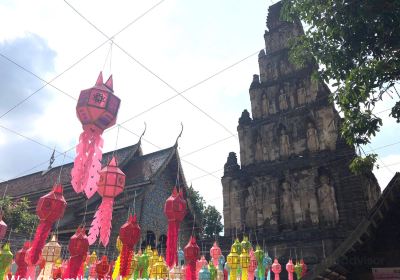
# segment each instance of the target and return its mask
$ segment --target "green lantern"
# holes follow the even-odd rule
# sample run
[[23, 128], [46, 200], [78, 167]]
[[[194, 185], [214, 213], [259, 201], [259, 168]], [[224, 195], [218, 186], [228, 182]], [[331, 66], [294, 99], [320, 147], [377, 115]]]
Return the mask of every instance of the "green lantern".
[[5, 273], [8, 267], [12, 264], [13, 256], [13, 255], [10, 250], [10, 244], [8, 243], [6, 243], [3, 247], [0, 253], [0, 279], [4, 279]]

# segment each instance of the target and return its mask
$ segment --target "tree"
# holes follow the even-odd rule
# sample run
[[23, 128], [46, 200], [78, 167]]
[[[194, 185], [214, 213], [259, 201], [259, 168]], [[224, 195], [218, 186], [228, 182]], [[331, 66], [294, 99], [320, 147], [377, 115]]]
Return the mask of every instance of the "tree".
[[198, 224], [201, 224], [202, 230], [202, 235], [205, 237], [213, 237], [218, 234], [223, 230], [223, 226], [221, 222], [222, 216], [215, 207], [210, 205], [206, 206], [206, 202], [199, 192], [195, 190], [192, 186], [187, 188], [187, 198], [191, 208], [194, 213], [196, 221], [198, 221]]
[[32, 233], [35, 229], [38, 223], [38, 218], [36, 215], [29, 213], [29, 200], [26, 198], [22, 198], [18, 200], [13, 201], [10, 197], [6, 196], [4, 199], [0, 199], [0, 207], [3, 211], [3, 218], [9, 229], [11, 229], [16, 232], [23, 233], [28, 233], [26, 234]]
[[[396, 88], [398, 84], [400, 75], [400, 1], [396, 0], [329, 0], [322, 1], [308, 0], [283, 0], [282, 19], [291, 21], [299, 18], [308, 28], [303, 35], [293, 40], [290, 55], [291, 61], [298, 65], [304, 65], [312, 62], [322, 66], [317, 70], [319, 78], [333, 86], [332, 99], [344, 116], [344, 121], [341, 127], [341, 134], [348, 143], [357, 147], [369, 143], [372, 136], [376, 134], [382, 125], [382, 120], [376, 113], [375, 107], [385, 97], [400, 99]], [[353, 161], [352, 167], [353, 171], [362, 166], [373, 166], [376, 160], [376, 155], [369, 155], [363, 160]], [[400, 123], [400, 101], [397, 101], [391, 111], [390, 115]]]

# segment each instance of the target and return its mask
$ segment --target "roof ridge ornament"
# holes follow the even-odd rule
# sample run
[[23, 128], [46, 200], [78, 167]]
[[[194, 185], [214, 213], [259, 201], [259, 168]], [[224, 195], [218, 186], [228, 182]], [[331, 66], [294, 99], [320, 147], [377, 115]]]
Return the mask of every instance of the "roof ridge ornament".
[[176, 141], [174, 147], [178, 147], [178, 141], [179, 139], [182, 135], [184, 127], [182, 121], [181, 123], [181, 130], [177, 138], [176, 137]]
[[49, 160], [49, 165], [47, 169], [42, 172], [42, 176], [43, 175], [47, 174], [53, 167], [52, 166], [53, 162], [54, 164], [55, 158], [55, 148], [54, 148], [51, 156]]
[[146, 132], [147, 128], [147, 125], [145, 121], [144, 124], [144, 130], [139, 138], [138, 144], [139, 143], [141, 143], [142, 138]]

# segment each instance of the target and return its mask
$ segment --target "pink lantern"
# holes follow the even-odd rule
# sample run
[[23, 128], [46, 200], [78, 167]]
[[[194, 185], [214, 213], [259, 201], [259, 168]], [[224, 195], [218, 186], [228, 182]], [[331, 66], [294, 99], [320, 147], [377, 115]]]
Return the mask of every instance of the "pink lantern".
[[249, 255], [250, 257], [250, 262], [248, 270], [248, 279], [250, 280], [254, 279], [254, 277], [255, 271], [257, 267], [257, 260], [253, 249], [251, 247]]
[[272, 270], [274, 274], [275, 280], [280, 280], [280, 278], [279, 274], [280, 274], [282, 269], [280, 264], [279, 263], [277, 258], [275, 258], [273, 263], [272, 266], [271, 270]]
[[76, 109], [77, 115], [82, 124], [84, 130], [81, 134], [79, 143], [76, 148], [76, 156], [71, 174], [72, 178], [71, 182], [72, 186], [77, 193], [84, 192], [89, 199], [97, 190], [97, 184], [99, 177], [99, 173], [101, 165], [103, 140], [101, 136], [104, 130], [115, 124], [120, 104], [120, 99], [113, 94], [113, 80], [111, 75], [104, 85], [103, 78], [101, 71], [94, 87], [81, 91]]
[[286, 265], [286, 269], [288, 273], [288, 280], [293, 280], [293, 274], [295, 270], [294, 263], [293, 265], [292, 259], [289, 259], [288, 263]]
[[197, 245], [196, 240], [194, 236], [191, 236], [187, 245], [185, 246], [184, 251], [185, 260], [186, 264], [185, 273], [185, 279], [188, 280], [195, 280], [196, 278], [196, 261], [198, 257], [200, 250], [199, 246]]
[[100, 241], [105, 247], [108, 244], [111, 230], [112, 215], [114, 198], [120, 194], [123, 190], [125, 185], [125, 174], [119, 169], [117, 165], [117, 161], [114, 156], [106, 167], [101, 170], [100, 174], [100, 178], [98, 184], [98, 192], [101, 197], [102, 195], [102, 201], [98, 209], [95, 214], [95, 217], [91, 224], [91, 227], [89, 231], [89, 243], [90, 245], [94, 244], [98, 236], [100, 236]]
[[210, 255], [212, 259], [212, 261], [215, 267], [218, 267], [219, 263], [219, 258], [222, 254], [220, 247], [218, 245], [215, 241], [211, 249], [210, 250]]
[[200, 259], [201, 260], [197, 260], [196, 265], [196, 279], [200, 278], [199, 277], [199, 273], [200, 271], [203, 267], [204, 266], [208, 266], [208, 264], [207, 260], [206, 260], [204, 255], [202, 255]]
[[3, 216], [1, 212], [1, 209], [0, 211], [0, 240], [4, 239], [4, 238], [6, 235], [7, 228], [7, 224], [3, 221], [2, 216]]

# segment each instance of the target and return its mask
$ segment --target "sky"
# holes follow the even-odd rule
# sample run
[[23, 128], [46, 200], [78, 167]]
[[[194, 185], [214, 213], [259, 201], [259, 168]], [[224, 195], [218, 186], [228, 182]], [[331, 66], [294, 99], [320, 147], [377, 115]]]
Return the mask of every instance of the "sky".
[[[222, 213], [222, 188], [220, 180], [223, 174], [223, 166], [230, 151], [238, 152], [239, 146], [236, 130], [239, 116], [244, 109], [251, 110], [248, 90], [253, 74], [258, 74], [257, 54], [265, 46], [263, 37], [268, 6], [274, 1], [256, 0], [206, 0], [198, 1], [176, 0], [116, 1], [40, 0], [36, 1], [1, 0], [0, 8], [0, 181], [46, 169], [53, 147], [56, 151], [56, 165], [72, 161], [81, 128], [75, 112], [76, 101], [81, 90], [92, 87], [101, 70], [106, 80], [111, 73], [114, 81], [114, 92], [122, 101], [117, 122], [123, 123], [119, 129], [115, 128], [105, 131], [103, 135], [105, 141], [104, 152], [134, 144], [143, 130], [145, 121], [148, 127], [141, 145], [145, 154], [173, 145], [183, 122], [184, 128], [182, 137], [179, 141], [179, 149], [187, 182], [202, 194], [208, 204], [215, 205]], [[386, 97], [377, 109], [384, 121], [383, 129], [364, 150], [378, 152], [380, 168], [374, 171], [383, 189], [400, 166], [400, 158], [398, 124], [388, 116], [390, 106], [396, 101]], [[113, 37], [114, 45], [103, 35]], [[64, 160], [63, 151], [69, 151]], [[95, 26], [90, 25], [78, 12]]]

